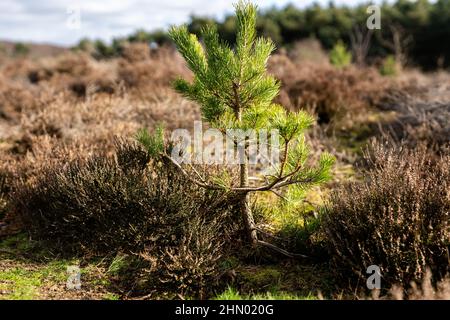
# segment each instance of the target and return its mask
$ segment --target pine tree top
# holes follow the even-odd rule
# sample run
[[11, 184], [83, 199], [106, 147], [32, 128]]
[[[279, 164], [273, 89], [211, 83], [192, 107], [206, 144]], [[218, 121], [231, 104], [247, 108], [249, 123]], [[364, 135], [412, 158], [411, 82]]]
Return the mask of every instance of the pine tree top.
[[[201, 32], [202, 45], [196, 36], [189, 33], [186, 26], [172, 27], [169, 33], [194, 75], [194, 81], [190, 83], [182, 79], [175, 80], [175, 89], [186, 97], [199, 103], [204, 119], [214, 125], [221, 126], [225, 125], [236, 127], [237, 123], [232, 124], [233, 121], [245, 126], [245, 122], [260, 124], [274, 99], [279, 94], [280, 84], [276, 79], [267, 73], [267, 62], [270, 56], [275, 49], [275, 44], [269, 39], [256, 37], [256, 28], [257, 6], [245, 1], [240, 1], [235, 5], [237, 22], [237, 40], [234, 48], [220, 39], [215, 25], [205, 26]], [[282, 110], [279, 108], [274, 108], [272, 112]], [[258, 116], [262, 119], [254, 119]]]

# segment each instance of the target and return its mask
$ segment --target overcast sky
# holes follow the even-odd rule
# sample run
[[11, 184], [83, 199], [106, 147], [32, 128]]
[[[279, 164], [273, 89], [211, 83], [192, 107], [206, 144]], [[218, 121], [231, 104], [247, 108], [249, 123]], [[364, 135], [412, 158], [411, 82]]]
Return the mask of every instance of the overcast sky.
[[[233, 11], [232, 3], [237, 1], [223, 0], [118, 0], [0, 0], [0, 40], [27, 41], [68, 45], [76, 44], [78, 40], [84, 37], [95, 39], [109, 40], [114, 37], [127, 35], [140, 28], [151, 30], [159, 28], [165, 28], [172, 24], [179, 24], [188, 21], [190, 14], [215, 16], [220, 19], [225, 14]], [[281, 7], [291, 2], [300, 8], [311, 4], [313, 0], [254, 0], [260, 8], [266, 8], [274, 5]], [[360, 2], [368, 2], [360, 0], [333, 0], [337, 4], [353, 5]], [[322, 4], [327, 4], [329, 0], [316, 0]]]

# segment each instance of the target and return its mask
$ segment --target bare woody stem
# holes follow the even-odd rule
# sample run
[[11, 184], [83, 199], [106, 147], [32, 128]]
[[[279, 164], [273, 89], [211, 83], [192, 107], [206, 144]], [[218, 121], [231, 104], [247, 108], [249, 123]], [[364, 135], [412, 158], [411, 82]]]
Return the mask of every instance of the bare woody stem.
[[[256, 227], [254, 220], [253, 215], [251, 211], [249, 197], [250, 197], [249, 192], [243, 192], [240, 201], [240, 212], [244, 221], [247, 232], [250, 240], [253, 246], [256, 246], [258, 243], [258, 239]], [[240, 188], [247, 188], [249, 184], [249, 172], [247, 155], [247, 151], [244, 142], [244, 151], [243, 160], [240, 166]], [[239, 104], [239, 98], [237, 98], [237, 112], [236, 111], [237, 120], [241, 122], [241, 110]], [[236, 94], [237, 97], [239, 96]]]

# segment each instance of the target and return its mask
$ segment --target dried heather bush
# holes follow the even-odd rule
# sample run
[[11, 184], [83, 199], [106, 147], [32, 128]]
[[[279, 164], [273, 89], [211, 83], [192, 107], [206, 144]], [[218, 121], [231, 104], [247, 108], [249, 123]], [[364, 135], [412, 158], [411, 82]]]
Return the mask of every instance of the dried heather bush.
[[433, 83], [425, 85], [416, 85], [411, 88], [405, 87], [404, 90], [391, 90], [379, 104], [378, 107], [382, 109], [395, 112], [395, 116], [392, 121], [379, 125], [379, 130], [384, 134], [411, 147], [424, 143], [431, 147], [439, 149], [447, 147], [450, 143], [450, 93], [450, 82], [444, 82], [440, 84]]
[[153, 243], [140, 253], [140, 257], [146, 265], [141, 274], [145, 278], [145, 282], [141, 282], [141, 286], [147, 290], [152, 291], [158, 291], [158, 295], [165, 294], [171, 297], [175, 293], [182, 296], [193, 295], [203, 299], [211, 290], [214, 285], [214, 281], [217, 276], [217, 264], [221, 257], [223, 252], [222, 247], [224, 243], [223, 232], [220, 230], [225, 216], [217, 216], [212, 219], [207, 220], [205, 216], [193, 215], [191, 219], [185, 221], [183, 228], [170, 244], [162, 242]]
[[136, 53], [134, 52], [132, 57], [130, 57], [131, 53], [118, 61], [118, 81], [123, 81], [127, 87], [137, 92], [145, 90], [153, 92], [159, 87], [169, 87], [173, 80], [182, 75], [189, 77], [190, 73], [185, 64], [178, 54], [171, 48], [163, 47], [159, 49], [146, 59], [138, 59]]
[[[104, 142], [92, 140], [76, 140], [69, 144], [65, 144], [58, 137], [46, 135], [28, 135], [23, 138], [20, 145], [16, 144], [13, 148], [14, 152], [0, 152], [0, 172], [6, 173], [8, 185], [8, 190], [14, 185], [32, 185], [37, 181], [48, 168], [59, 167], [63, 163], [68, 163], [81, 160], [85, 161], [94, 154], [110, 154], [113, 148], [113, 144], [109, 141]], [[4, 222], [7, 233], [13, 233], [21, 230], [23, 226], [21, 217], [12, 205], [7, 208]], [[18, 148], [27, 148], [22, 152], [18, 153]]]
[[92, 59], [87, 54], [81, 53], [71, 53], [73, 52], [61, 55], [55, 58], [42, 59], [38, 61], [37, 66], [29, 71], [28, 76], [29, 80], [33, 83], [38, 83], [42, 81], [52, 81], [53, 78], [65, 74], [74, 77], [86, 76], [95, 72]]
[[396, 300], [402, 300], [406, 299], [411, 300], [450, 300], [450, 276], [448, 276], [434, 284], [432, 280], [432, 274], [428, 269], [425, 274], [420, 283], [412, 282], [409, 290], [405, 290], [402, 286], [396, 285], [391, 288], [388, 295], [388, 298]]
[[145, 166], [146, 167], [150, 160], [150, 156], [135, 142], [129, 142], [125, 139], [121, 138], [116, 138], [115, 143], [117, 163], [124, 171], [128, 172], [136, 170], [139, 171], [145, 170]]
[[14, 193], [14, 204], [32, 234], [40, 238], [59, 241], [68, 244], [79, 244], [83, 247], [113, 248], [134, 248], [145, 245], [145, 236], [151, 238], [155, 230], [164, 234], [174, 234], [172, 230], [178, 230], [184, 226], [180, 221], [192, 214], [212, 213], [216, 207], [223, 205], [222, 201], [217, 201], [216, 193], [207, 193], [188, 183], [182, 177], [175, 174], [176, 170], [170, 166], [154, 163], [147, 165], [148, 156], [137, 144], [116, 140], [116, 156], [96, 155], [64, 162], [56, 161], [36, 170], [34, 178], [17, 184]]
[[427, 269], [422, 278], [411, 282], [408, 287], [398, 284], [393, 285], [388, 291], [374, 290], [368, 295], [363, 292], [359, 295], [358, 294], [352, 297], [361, 300], [433, 300], [450, 300], [450, 276], [448, 275], [439, 281], [434, 281], [431, 271]]
[[20, 58], [22, 59], [10, 59], [5, 62], [7, 63], [0, 65], [1, 74], [6, 78], [12, 80], [16, 80], [21, 81], [26, 79], [28, 74], [32, 69], [36, 67], [36, 62], [32, 59]]
[[290, 59], [296, 63], [301, 63], [310, 62], [319, 64], [323, 64], [327, 65], [329, 62], [328, 54], [323, 48], [320, 42], [317, 39], [309, 38], [304, 40], [301, 40], [293, 44], [292, 48], [288, 52]]
[[283, 86], [290, 86], [295, 83], [299, 76], [300, 71], [305, 69], [300, 69], [299, 65], [295, 64], [285, 53], [281, 52], [282, 53], [275, 54], [270, 57], [268, 63], [268, 68], [269, 72], [275, 75], [279, 79], [280, 79]]
[[0, 86], [0, 119], [5, 119], [10, 122], [15, 123], [20, 122], [20, 114], [23, 110], [28, 109], [32, 109], [36, 107], [39, 103], [37, 99], [37, 93], [35, 89], [31, 87], [25, 86], [21, 86], [12, 83], [8, 83]]
[[16, 184], [12, 199], [14, 208], [32, 237], [45, 241], [55, 248], [70, 252], [114, 253], [119, 251], [136, 256], [140, 261], [140, 277], [136, 277], [133, 287], [138, 286], [142, 293], [147, 293], [157, 288], [171, 295], [180, 294], [205, 295], [206, 286], [214, 277], [224, 241], [230, 243], [239, 230], [239, 222], [233, 221], [234, 204], [232, 200], [215, 192], [209, 192], [190, 183], [169, 164], [151, 163], [147, 165], [148, 157], [136, 144], [116, 139], [117, 153], [115, 158], [99, 155], [49, 166], [41, 170], [34, 179]]
[[67, 53], [54, 58], [47, 58], [40, 59], [35, 67], [30, 69], [28, 73], [28, 80], [37, 87], [42, 88], [47, 86], [59, 92], [68, 91], [72, 93], [77, 97], [85, 97], [90, 93], [104, 93], [111, 94], [117, 91], [117, 82], [114, 63], [106, 64], [95, 60], [85, 53]]
[[387, 149], [383, 144], [373, 145], [372, 151], [365, 156], [371, 166], [365, 173], [366, 181], [345, 185], [335, 191], [324, 216], [323, 227], [328, 244], [329, 251], [336, 275], [343, 281], [355, 282], [360, 278], [365, 279], [367, 267], [374, 264], [380, 266], [385, 286], [400, 284], [407, 287], [411, 281], [422, 278], [428, 265], [435, 279], [443, 278], [450, 270], [449, 265], [450, 223], [450, 154], [436, 156], [423, 147], [416, 150], [401, 148]]
[[294, 106], [308, 106], [314, 108], [319, 117], [319, 122], [323, 123], [327, 123], [338, 117], [354, 115], [368, 109], [372, 104], [372, 100], [377, 96], [384, 86], [377, 72], [371, 69], [362, 70], [355, 68], [336, 69], [336, 68], [319, 66], [314, 68], [308, 73], [298, 79], [291, 87], [287, 88], [287, 92]]
[[378, 103], [384, 96], [385, 89], [394, 85], [394, 79], [387, 80], [380, 76], [377, 70], [373, 68], [361, 68], [349, 67], [342, 69], [337, 69], [327, 63], [320, 64], [311, 62], [305, 62], [301, 64], [296, 63], [285, 54], [281, 53], [273, 56], [269, 61], [269, 71], [282, 81], [282, 90], [277, 101], [290, 109], [306, 108], [316, 112], [320, 123], [332, 123], [335, 128], [342, 129], [352, 126], [354, 122], [368, 120], [360, 115], [366, 115], [363, 110], [368, 111]]
[[129, 62], [136, 62], [145, 60], [150, 58], [150, 48], [148, 44], [144, 42], [145, 43], [129, 43], [123, 46], [122, 50], [121, 51], [121, 56], [126, 60]]

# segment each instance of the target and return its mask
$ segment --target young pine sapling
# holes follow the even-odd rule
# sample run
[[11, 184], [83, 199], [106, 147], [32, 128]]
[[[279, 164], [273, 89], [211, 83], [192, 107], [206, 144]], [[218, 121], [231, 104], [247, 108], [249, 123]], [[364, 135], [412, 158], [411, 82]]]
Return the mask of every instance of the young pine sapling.
[[174, 88], [187, 98], [198, 103], [201, 107], [202, 118], [211, 126], [225, 133], [230, 129], [255, 129], [278, 130], [280, 151], [279, 161], [270, 174], [262, 174], [259, 180], [264, 181], [260, 186], [249, 183], [249, 143], [244, 144], [244, 160], [239, 166], [239, 183], [226, 185], [205, 179], [192, 165], [180, 163], [170, 156], [168, 144], [164, 142], [163, 133], [159, 128], [155, 135], [151, 135], [145, 130], [139, 132], [138, 139], [154, 157], [161, 157], [170, 161], [192, 182], [201, 187], [214, 190], [222, 190], [236, 196], [239, 202], [240, 214], [245, 224], [249, 239], [254, 246], [263, 245], [289, 255], [286, 251], [259, 239], [249, 201], [250, 193], [270, 191], [280, 196], [280, 190], [288, 190], [289, 194], [298, 194], [307, 188], [325, 181], [329, 179], [331, 167], [335, 158], [326, 153], [322, 154], [318, 164], [314, 167], [307, 165], [308, 149], [304, 139], [304, 131], [314, 123], [314, 118], [303, 111], [289, 112], [272, 101], [279, 94], [280, 84], [275, 78], [267, 73], [267, 62], [275, 47], [270, 39], [256, 37], [256, 24], [257, 10], [256, 6], [247, 2], [241, 1], [235, 5], [237, 29], [236, 44], [234, 48], [220, 40], [215, 26], [209, 25], [202, 29], [202, 45], [195, 35], [189, 33], [186, 26], [172, 27], [169, 33], [194, 76], [192, 83], [182, 79], [175, 80]]

